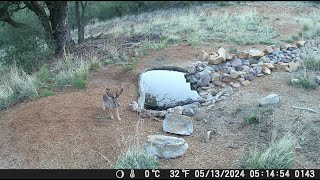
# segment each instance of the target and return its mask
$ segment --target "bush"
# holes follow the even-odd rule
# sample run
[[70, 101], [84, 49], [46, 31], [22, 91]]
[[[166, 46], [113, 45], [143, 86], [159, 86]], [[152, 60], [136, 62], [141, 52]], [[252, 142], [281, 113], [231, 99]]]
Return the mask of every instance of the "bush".
[[263, 152], [258, 152], [255, 148], [247, 157], [246, 156], [244, 161], [243, 168], [252, 169], [287, 169], [291, 168], [294, 158], [294, 148], [295, 138], [292, 134], [287, 134], [281, 139], [276, 142], [272, 142], [269, 148], [267, 149]]
[[40, 97], [47, 97], [55, 94], [54, 93], [54, 92], [50, 90], [46, 90], [42, 92], [41, 91]]
[[54, 79], [55, 83], [56, 86], [61, 87], [72, 85], [78, 88], [84, 88], [87, 84], [88, 73], [89, 69], [89, 65], [85, 62], [76, 58], [68, 58], [67, 60], [63, 61], [59, 61], [59, 62], [55, 67], [53, 71], [56, 75]]
[[25, 10], [21, 10], [14, 14], [14, 19], [20, 22], [27, 24], [29, 26], [22, 28], [15, 28], [9, 25], [5, 24], [0, 27], [0, 35], [1, 43], [0, 47], [5, 51], [5, 55], [2, 60], [4, 64], [9, 65], [15, 65], [15, 64], [29, 74], [38, 70], [44, 63], [48, 61], [53, 54], [53, 50], [49, 49], [45, 41], [44, 29], [40, 24], [38, 19], [35, 14], [29, 11]]
[[148, 155], [143, 149], [137, 148], [131, 148], [133, 149], [129, 149], [125, 154], [120, 155], [120, 156], [114, 167], [116, 169], [156, 169], [159, 167], [159, 163], [157, 159], [154, 157]]
[[253, 115], [249, 116], [247, 116], [244, 118], [245, 124], [248, 124], [259, 123], [259, 118], [257, 116]]
[[21, 70], [14, 66], [15, 67], [12, 67], [8, 70], [4, 70], [0, 71], [1, 74], [0, 79], [0, 84], [2, 87], [2, 89], [0, 89], [1, 94], [0, 97], [0, 108], [3, 109], [20, 100], [36, 97], [38, 97], [37, 87], [36, 84], [36, 80], [35, 78], [31, 76], [26, 74], [23, 70]]

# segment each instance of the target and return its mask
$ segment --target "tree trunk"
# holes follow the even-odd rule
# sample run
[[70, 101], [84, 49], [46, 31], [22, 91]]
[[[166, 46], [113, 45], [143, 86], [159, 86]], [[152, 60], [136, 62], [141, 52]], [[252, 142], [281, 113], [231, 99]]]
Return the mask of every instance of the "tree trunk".
[[48, 16], [47, 15], [44, 8], [37, 2], [35, 1], [24, 1], [24, 4], [37, 15], [38, 18], [45, 31], [45, 35], [46, 41], [47, 44], [50, 49], [54, 49], [55, 48], [54, 43], [54, 39], [52, 35], [53, 33]]
[[83, 42], [84, 40], [84, 26], [83, 22], [84, 18], [84, 8], [85, 8], [82, 3], [84, 2], [80, 1], [81, 5], [81, 18], [80, 15], [79, 1], [75, 1], [76, 18], [78, 30], [78, 42], [79, 44]]
[[65, 47], [70, 47], [74, 45], [68, 26], [67, 16], [68, 10], [68, 2], [66, 1], [44, 1], [47, 5], [50, 12], [49, 20], [50, 20], [53, 32], [53, 37], [55, 41], [55, 52], [57, 53], [61, 53]]

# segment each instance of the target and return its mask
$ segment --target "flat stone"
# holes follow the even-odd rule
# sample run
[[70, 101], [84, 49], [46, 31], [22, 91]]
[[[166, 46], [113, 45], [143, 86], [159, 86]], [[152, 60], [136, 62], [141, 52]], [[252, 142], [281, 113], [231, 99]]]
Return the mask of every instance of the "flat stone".
[[251, 84], [250, 81], [246, 80], [240, 83], [244, 86], [247, 86]]
[[264, 52], [263, 52], [259, 50], [251, 50], [250, 49], [248, 58], [252, 58], [257, 59], [262, 58], [260, 57], [264, 56]]
[[192, 121], [190, 117], [183, 115], [171, 114], [167, 116], [166, 117], [163, 122], [163, 130], [170, 133], [182, 135], [191, 135], [193, 132], [193, 126]]
[[149, 135], [148, 138], [147, 142], [144, 144], [144, 148], [148, 154], [152, 156], [156, 156], [159, 158], [168, 159], [180, 157], [185, 154], [188, 148], [188, 145], [184, 139], [175, 137], [160, 135]]

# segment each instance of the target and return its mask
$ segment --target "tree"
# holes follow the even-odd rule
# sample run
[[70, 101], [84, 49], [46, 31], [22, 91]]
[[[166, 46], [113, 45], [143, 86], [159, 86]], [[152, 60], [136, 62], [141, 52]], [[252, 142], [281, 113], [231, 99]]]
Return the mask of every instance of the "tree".
[[[84, 38], [84, 17], [85, 9], [87, 5], [87, 1], [75, 1], [75, 10], [76, 18], [78, 29], [78, 42], [79, 44], [83, 42]], [[79, 2], [81, 6], [81, 11], [80, 13]]]
[[27, 27], [27, 24], [22, 23], [14, 21], [12, 18], [13, 13], [25, 8], [27, 8], [34, 12], [38, 18], [45, 31], [46, 42], [49, 47], [54, 49], [56, 53], [60, 53], [65, 47], [69, 47], [74, 45], [69, 29], [68, 24], [67, 18], [68, 10], [68, 1], [46, 1], [42, 2], [34, 1], [5, 1], [1, 2], [0, 9], [0, 20], [9, 24], [16, 28]]

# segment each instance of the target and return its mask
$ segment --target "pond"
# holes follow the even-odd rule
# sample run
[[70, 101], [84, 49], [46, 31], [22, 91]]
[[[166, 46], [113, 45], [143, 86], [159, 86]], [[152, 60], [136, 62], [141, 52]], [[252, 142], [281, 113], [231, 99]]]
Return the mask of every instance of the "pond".
[[185, 73], [176, 71], [168, 70], [151, 70], [146, 72], [141, 75], [141, 80], [145, 96], [144, 107], [145, 109], [160, 110], [166, 110], [166, 109], [181, 105], [189, 104], [193, 102], [198, 101], [199, 95], [196, 90], [191, 90], [190, 83], [186, 82]]

